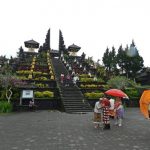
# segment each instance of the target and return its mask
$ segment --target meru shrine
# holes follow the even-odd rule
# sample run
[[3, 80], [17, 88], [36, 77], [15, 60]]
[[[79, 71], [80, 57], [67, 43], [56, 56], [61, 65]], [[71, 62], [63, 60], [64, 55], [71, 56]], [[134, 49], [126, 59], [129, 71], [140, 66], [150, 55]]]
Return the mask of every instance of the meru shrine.
[[[13, 105], [13, 109], [16, 111], [29, 109], [29, 100], [33, 100], [37, 110], [44, 109], [56, 109], [70, 113], [83, 113], [93, 111], [93, 107], [98, 98], [102, 96], [106, 90], [110, 89], [109, 88], [104, 80], [100, 78], [100, 74], [97, 70], [97, 62], [91, 61], [88, 59], [86, 59], [86, 54], [84, 53], [80, 56], [78, 56], [78, 51], [82, 48], [74, 44], [70, 45], [67, 49], [64, 43], [63, 35], [61, 31], [59, 31], [59, 50], [51, 49], [50, 42], [50, 28], [46, 35], [45, 42], [40, 47], [40, 44], [32, 39], [24, 42], [25, 48], [20, 47], [16, 58], [12, 58], [8, 59], [4, 57], [0, 57], [0, 69], [2, 69], [5, 61], [12, 70], [12, 73], [16, 74], [16, 76], [24, 83], [13, 90], [13, 95], [11, 92], [11, 101]], [[77, 77], [75, 83], [72, 78]], [[139, 75], [139, 80], [142, 80], [142, 76]], [[68, 81], [65, 80], [68, 75], [69, 77]], [[138, 102], [134, 105], [139, 106]], [[63, 83], [61, 79], [63, 75]]]

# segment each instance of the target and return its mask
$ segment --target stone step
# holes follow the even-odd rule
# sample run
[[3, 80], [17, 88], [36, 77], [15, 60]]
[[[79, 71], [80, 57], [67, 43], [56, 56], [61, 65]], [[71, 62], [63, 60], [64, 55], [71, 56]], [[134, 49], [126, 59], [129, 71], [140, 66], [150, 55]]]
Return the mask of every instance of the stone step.
[[88, 104], [88, 102], [84, 101], [86, 102], [80, 101], [64, 101], [62, 102], [66, 104], [79, 103]]
[[66, 93], [62, 93], [60, 94], [64, 97], [83, 97], [78, 93], [72, 93], [74, 94], [70, 93], [71, 94]]
[[71, 112], [69, 113], [74, 112], [92, 112], [94, 110], [88, 109], [67, 109], [69, 108], [65, 109], [66, 111], [67, 112]]
[[91, 112], [90, 110], [88, 111], [89, 110], [82, 111], [78, 110], [80, 111], [70, 111], [66, 110], [66, 113], [73, 114], [85, 114]]
[[62, 87], [61, 91], [64, 91], [73, 92], [71, 91], [76, 92], [80, 92], [80, 90], [76, 88], [72, 88]]
[[65, 96], [61, 95], [61, 97], [63, 100], [68, 99], [78, 99], [83, 100], [85, 98], [80, 95], [76, 96], [76, 95], [69, 96]]
[[88, 103], [78, 102], [71, 102], [73, 103], [69, 102], [63, 102], [65, 106], [66, 105], [85, 105], [89, 106], [89, 104]]
[[65, 110], [74, 111], [85, 111], [86, 110], [91, 111], [93, 110], [85, 107], [66, 107]]
[[83, 101], [78, 101], [80, 100], [77, 101], [65, 100], [64, 99], [63, 103], [71, 103], [69, 104], [76, 103], [83, 103]]
[[78, 107], [83, 108], [89, 108], [89, 105], [88, 104], [84, 104], [80, 103], [82, 104], [64, 104], [65, 107], [68, 108], [66, 107], [71, 108], [73, 107], [80, 108]]
[[64, 106], [64, 110], [65, 108], [66, 112], [71, 113], [75, 113], [88, 112], [92, 111], [91, 107], [89, 106], [88, 102], [84, 101], [84, 104], [83, 102], [84, 98], [81, 91], [80, 90], [77, 86], [72, 86], [72, 81], [71, 83], [70, 81], [71, 85], [68, 87], [62, 86], [60, 83], [60, 77], [61, 73], [65, 74], [66, 76], [68, 73], [68, 72], [66, 68], [60, 60], [53, 58], [52, 57], [52, 62], [54, 67], [55, 75], [57, 79], [57, 83], [59, 86], [60, 90], [61, 100]]
[[61, 90], [60, 92], [65, 94], [67, 93], [70, 94], [68, 93], [73, 94], [81, 94], [81, 91], [79, 90]]

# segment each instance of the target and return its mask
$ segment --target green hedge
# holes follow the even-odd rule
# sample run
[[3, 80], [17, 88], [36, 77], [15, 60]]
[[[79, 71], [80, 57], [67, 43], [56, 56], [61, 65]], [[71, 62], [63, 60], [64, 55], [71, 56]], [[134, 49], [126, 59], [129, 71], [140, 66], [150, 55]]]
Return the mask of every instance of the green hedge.
[[49, 91], [45, 91], [41, 92], [38, 91], [34, 92], [35, 99], [36, 98], [53, 98], [54, 96], [54, 92]]
[[129, 98], [134, 97], [140, 97], [140, 93], [137, 89], [133, 88], [127, 88], [123, 91], [128, 95]]
[[100, 92], [102, 93], [90, 92], [92, 93], [84, 93], [84, 96], [88, 99], [99, 99], [99, 98], [104, 96], [104, 93]]
[[9, 103], [6, 101], [0, 101], [0, 113], [6, 113], [11, 112], [13, 108], [11, 103]]

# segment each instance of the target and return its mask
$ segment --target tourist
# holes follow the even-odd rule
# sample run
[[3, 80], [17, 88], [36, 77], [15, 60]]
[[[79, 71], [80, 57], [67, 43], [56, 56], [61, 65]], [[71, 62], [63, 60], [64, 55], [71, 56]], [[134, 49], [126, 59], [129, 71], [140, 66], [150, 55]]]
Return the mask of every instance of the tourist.
[[89, 78], [90, 77], [92, 76], [90, 71], [88, 74]]
[[94, 112], [94, 127], [97, 128], [98, 128], [100, 123], [102, 119], [101, 120], [102, 116], [101, 118], [102, 114], [102, 108], [101, 104], [102, 98], [100, 98], [98, 102], [95, 103]]
[[95, 76], [94, 75], [93, 81], [97, 81], [97, 77]]
[[30, 110], [33, 110], [34, 106], [34, 101], [32, 100], [29, 101], [29, 106]]
[[72, 73], [72, 68], [70, 64], [68, 69], [70, 74]]
[[75, 75], [75, 71], [74, 68], [71, 75], [74, 76]]
[[72, 77], [68, 74], [70, 73], [68, 73], [65, 79], [65, 84], [66, 88], [68, 86], [70, 86], [71, 78]]
[[101, 102], [102, 110], [103, 120], [104, 128], [102, 129], [106, 130], [109, 130], [110, 128], [110, 119], [109, 114], [110, 102], [107, 98], [103, 98]]
[[73, 84], [76, 85], [76, 84], [79, 79], [79, 78], [77, 74], [73, 76]]
[[60, 81], [63, 86], [64, 80], [64, 74], [62, 73], [60, 77]]
[[120, 97], [116, 97], [115, 104], [114, 103], [115, 117], [116, 121], [115, 124], [119, 126], [122, 126], [122, 123], [124, 115], [124, 110], [121, 99]]
[[114, 120], [115, 114], [114, 107], [115, 99], [111, 98], [108, 100], [110, 101], [110, 105], [109, 112], [110, 118], [113, 118]]

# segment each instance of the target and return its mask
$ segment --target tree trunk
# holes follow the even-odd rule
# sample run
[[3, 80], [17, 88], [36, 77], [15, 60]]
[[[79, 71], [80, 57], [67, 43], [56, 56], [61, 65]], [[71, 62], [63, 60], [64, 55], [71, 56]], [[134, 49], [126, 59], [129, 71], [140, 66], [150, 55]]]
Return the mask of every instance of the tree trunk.
[[11, 88], [12, 90], [11, 86], [8, 90], [6, 88], [6, 97], [9, 104], [10, 102], [10, 101], [12, 94], [13, 94]]

